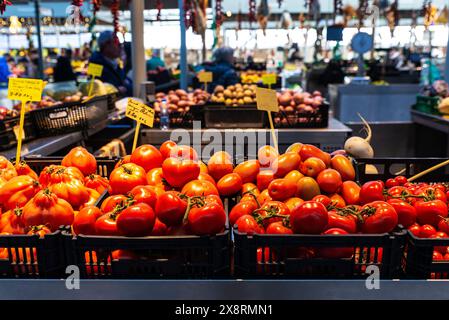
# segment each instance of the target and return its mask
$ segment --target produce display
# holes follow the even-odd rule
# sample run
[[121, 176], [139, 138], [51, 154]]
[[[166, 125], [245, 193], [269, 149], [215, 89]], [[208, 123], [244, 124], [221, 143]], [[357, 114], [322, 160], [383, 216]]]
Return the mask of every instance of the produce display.
[[166, 94], [162, 92], [156, 93], [156, 99], [153, 105], [155, 112], [158, 113], [161, 111], [162, 105], [165, 101], [167, 109], [169, 113], [178, 112], [180, 113], [189, 112], [191, 107], [197, 105], [202, 105], [206, 103], [210, 97], [209, 93], [208, 93], [201, 89], [197, 89], [192, 92], [188, 92], [179, 88], [178, 90], [171, 90]]
[[255, 104], [256, 100], [255, 99], [257, 85], [241, 84], [235, 84], [225, 88], [219, 85], [214, 90], [214, 92], [211, 97], [210, 101], [214, 103], [223, 103], [228, 106], [238, 106], [244, 105]]
[[263, 71], [260, 71], [248, 70], [240, 73], [241, 82], [244, 84], [256, 84], [262, 81], [262, 76], [267, 72]]

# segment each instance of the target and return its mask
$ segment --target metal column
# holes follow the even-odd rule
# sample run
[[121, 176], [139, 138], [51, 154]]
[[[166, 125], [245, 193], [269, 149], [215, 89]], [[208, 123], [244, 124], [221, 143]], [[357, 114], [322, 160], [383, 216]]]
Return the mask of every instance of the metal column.
[[43, 59], [42, 44], [41, 31], [40, 10], [40, 0], [35, 0], [34, 2], [35, 6], [35, 10], [36, 28], [37, 33], [38, 49], [37, 47], [39, 59], [38, 68], [38, 77], [42, 80], [44, 76], [43, 69], [44, 71]]
[[446, 82], [449, 82], [449, 58], [447, 52], [449, 48], [449, 37], [448, 35], [448, 40], [446, 50], [445, 66], [444, 73], [444, 78]]
[[140, 91], [142, 82], [146, 81], [146, 68], [144, 46], [144, 20], [143, 16], [144, 6], [145, 1], [130, 1], [131, 23], [132, 45], [132, 58], [133, 80], [133, 95], [139, 97], [140, 97]]
[[180, 52], [180, 67], [181, 71], [180, 76], [180, 85], [181, 89], [187, 89], [187, 58], [186, 37], [185, 14], [184, 9], [183, 0], [178, 0], [179, 13], [180, 19], [180, 31], [181, 35]]

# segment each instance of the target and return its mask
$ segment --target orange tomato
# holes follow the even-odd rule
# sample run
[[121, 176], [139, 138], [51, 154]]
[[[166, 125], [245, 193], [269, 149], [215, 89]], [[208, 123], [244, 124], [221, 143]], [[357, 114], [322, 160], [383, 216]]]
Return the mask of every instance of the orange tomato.
[[209, 174], [217, 181], [225, 175], [233, 172], [233, 165], [231, 157], [227, 152], [222, 151], [214, 154], [209, 160], [207, 166]]
[[297, 170], [293, 170], [289, 172], [284, 178], [291, 181], [296, 184], [299, 180], [300, 179], [305, 176], [302, 173]]
[[302, 199], [297, 197], [294, 197], [290, 198], [283, 202], [286, 204], [290, 211], [294, 210], [295, 209], [301, 205], [305, 201]]
[[274, 179], [274, 175], [273, 171], [269, 170], [264, 170], [260, 171], [256, 178], [257, 184], [258, 189], [261, 190], [267, 189], [270, 182]]
[[330, 196], [331, 203], [335, 206], [339, 208], [342, 208], [346, 206], [346, 202], [345, 202], [344, 198], [343, 198], [338, 194], [334, 194]]
[[344, 181], [342, 184], [341, 190], [341, 194], [345, 201], [347, 205], [357, 205], [361, 202], [359, 201], [360, 195], [360, 190], [361, 188], [356, 182], [352, 181]]
[[276, 177], [283, 177], [291, 171], [293, 170], [297, 170], [299, 167], [301, 160], [300, 156], [296, 153], [292, 152], [288, 152], [281, 155], [277, 158], [275, 160], [273, 164], [273, 170], [275, 174]]
[[323, 151], [315, 146], [307, 144], [306, 144], [304, 145], [303, 145], [299, 152], [302, 161], [304, 161], [311, 157], [315, 157], [320, 159], [325, 163], [327, 167], [330, 165], [331, 159], [331, 155]]
[[325, 169], [318, 175], [317, 180], [319, 186], [321, 190], [327, 193], [334, 193], [338, 192], [342, 184], [342, 181], [341, 176], [338, 171], [337, 171], [333, 169]]
[[316, 157], [311, 157], [302, 162], [300, 168], [301, 173], [307, 176], [314, 177], [318, 176], [318, 174], [322, 171], [326, 169], [326, 164], [320, 159]]
[[219, 192], [220, 195], [225, 196], [231, 196], [237, 194], [242, 188], [242, 179], [240, 175], [236, 173], [231, 173], [222, 177], [217, 183], [217, 188]]
[[237, 165], [234, 169], [234, 173], [236, 173], [242, 178], [242, 182], [245, 183], [251, 182], [255, 182], [258, 174], [260, 170], [260, 165], [258, 160], [249, 160], [244, 162]]
[[268, 190], [270, 197], [274, 200], [279, 201], [283, 201], [295, 195], [297, 188], [296, 184], [291, 181], [292, 180], [282, 179], [274, 179], [270, 184], [268, 188]]
[[74, 167], [79, 168], [83, 175], [87, 175], [94, 174], [97, 170], [97, 162], [94, 156], [90, 153], [83, 147], [75, 147], [65, 156], [61, 162], [62, 166], [70, 167]]
[[355, 178], [355, 170], [351, 162], [346, 156], [342, 155], [335, 155], [331, 160], [331, 167], [339, 172], [343, 181], [347, 181], [349, 180], [353, 181]]

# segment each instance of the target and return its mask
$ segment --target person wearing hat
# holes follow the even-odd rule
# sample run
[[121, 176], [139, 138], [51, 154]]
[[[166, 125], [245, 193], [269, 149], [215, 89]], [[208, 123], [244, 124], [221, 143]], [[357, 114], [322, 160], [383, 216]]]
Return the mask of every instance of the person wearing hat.
[[213, 81], [209, 87], [208, 85], [208, 91], [213, 92], [214, 88], [219, 85], [226, 87], [230, 85], [233, 85], [239, 82], [239, 78], [235, 70], [233, 65], [234, 59], [234, 50], [229, 47], [222, 47], [215, 50], [213, 56], [213, 62], [209, 64], [204, 65], [205, 70], [213, 73]]
[[130, 96], [132, 95], [132, 82], [127, 78], [123, 69], [119, 66], [118, 59], [121, 54], [121, 48], [120, 44], [112, 31], [107, 30], [100, 33], [100, 34], [97, 40], [98, 50], [100, 50], [93, 53], [89, 61], [91, 63], [99, 64], [103, 66], [103, 71], [101, 76], [99, 79], [115, 86], [122, 94]]

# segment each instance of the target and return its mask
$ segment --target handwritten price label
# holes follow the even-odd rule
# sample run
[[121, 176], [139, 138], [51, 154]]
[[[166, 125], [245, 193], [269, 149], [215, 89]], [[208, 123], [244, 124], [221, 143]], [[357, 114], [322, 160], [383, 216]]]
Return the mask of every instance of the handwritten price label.
[[276, 84], [277, 80], [277, 75], [275, 74], [264, 74], [262, 77], [262, 83], [265, 85], [271, 85]]
[[276, 91], [268, 89], [258, 87], [257, 89], [256, 87], [256, 93], [257, 109], [260, 110], [268, 111], [273, 112], [278, 112], [279, 110], [278, 100], [276, 95]]
[[200, 82], [207, 83], [211, 83], [213, 79], [213, 75], [212, 72], [203, 72], [205, 71], [198, 73], [198, 78]]
[[89, 63], [88, 67], [87, 74], [96, 77], [101, 77], [103, 70], [103, 66], [98, 64], [93, 63]]
[[149, 127], [153, 127], [154, 118], [154, 114], [155, 114], [154, 110], [148, 106], [140, 102], [133, 99], [129, 98], [126, 110], [126, 116]]
[[42, 92], [45, 84], [44, 84], [43, 80], [22, 78], [10, 78], [8, 85], [8, 99], [13, 100], [20, 100], [24, 102], [31, 102], [29, 101], [37, 102], [41, 101]]

